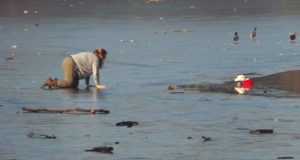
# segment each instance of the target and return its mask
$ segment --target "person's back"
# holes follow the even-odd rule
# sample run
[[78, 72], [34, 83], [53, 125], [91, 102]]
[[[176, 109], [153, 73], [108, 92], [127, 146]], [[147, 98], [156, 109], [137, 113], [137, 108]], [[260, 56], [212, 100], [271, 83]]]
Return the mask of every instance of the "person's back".
[[[91, 73], [92, 75], [93, 70], [93, 65], [90, 64], [98, 65], [98, 59], [96, 55], [91, 52], [79, 52], [81, 53], [71, 55], [71, 57], [72, 57], [80, 72], [79, 78], [83, 79], [87, 78]], [[98, 66], [94, 66], [96, 68], [98, 68]]]

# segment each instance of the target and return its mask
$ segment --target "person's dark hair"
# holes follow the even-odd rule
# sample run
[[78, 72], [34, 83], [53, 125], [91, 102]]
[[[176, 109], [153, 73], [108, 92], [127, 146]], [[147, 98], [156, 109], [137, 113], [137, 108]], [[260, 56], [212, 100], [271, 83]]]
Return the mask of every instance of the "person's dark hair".
[[101, 48], [98, 48], [94, 50], [93, 53], [97, 55], [101, 55], [103, 58], [103, 59], [99, 59], [99, 68], [103, 68], [102, 67], [104, 63], [104, 60], [106, 58], [107, 52], [105, 49]]

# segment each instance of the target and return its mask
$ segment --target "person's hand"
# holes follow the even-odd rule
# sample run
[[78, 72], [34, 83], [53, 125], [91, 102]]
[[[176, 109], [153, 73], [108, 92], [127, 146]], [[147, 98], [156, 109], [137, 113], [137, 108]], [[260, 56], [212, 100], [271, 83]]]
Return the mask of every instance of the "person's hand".
[[96, 88], [101, 89], [105, 89], [107, 87], [104, 85], [96, 85]]

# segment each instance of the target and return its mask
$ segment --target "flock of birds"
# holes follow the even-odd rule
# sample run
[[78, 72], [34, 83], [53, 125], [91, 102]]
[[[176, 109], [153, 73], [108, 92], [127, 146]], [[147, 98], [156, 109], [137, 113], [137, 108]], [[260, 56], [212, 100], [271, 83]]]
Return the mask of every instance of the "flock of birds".
[[[289, 35], [289, 40], [291, 41], [295, 41], [297, 33], [298, 32], [291, 32]], [[257, 28], [256, 26], [250, 34], [250, 38], [252, 39], [255, 39], [256, 38], [256, 34]], [[240, 39], [239, 38], [238, 32], [235, 32], [232, 40], [234, 41], [232, 42], [236, 42]]]
[[[294, 42], [296, 39], [297, 32], [291, 32], [289, 35], [289, 40], [292, 42]], [[256, 26], [250, 34], [250, 38], [254, 40], [256, 38], [256, 34], [257, 28]], [[15, 59], [16, 55], [16, 53], [12, 53], [4, 59], [7, 61]], [[232, 42], [236, 42], [235, 43], [239, 41], [239, 37], [238, 32], [235, 32], [232, 40], [234, 41]], [[133, 42], [133, 40], [130, 41]]]

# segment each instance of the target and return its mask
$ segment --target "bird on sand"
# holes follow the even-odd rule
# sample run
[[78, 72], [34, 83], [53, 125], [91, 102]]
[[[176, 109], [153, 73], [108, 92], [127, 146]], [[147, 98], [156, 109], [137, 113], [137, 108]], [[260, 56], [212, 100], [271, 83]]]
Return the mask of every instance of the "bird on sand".
[[234, 42], [237, 42], [239, 39], [238, 32], [235, 32], [233, 39]]
[[255, 27], [251, 33], [250, 36], [251, 39], [255, 39], [256, 37], [256, 33], [257, 27]]
[[289, 36], [289, 38], [292, 42], [293, 41], [296, 39], [297, 32], [291, 32]]

